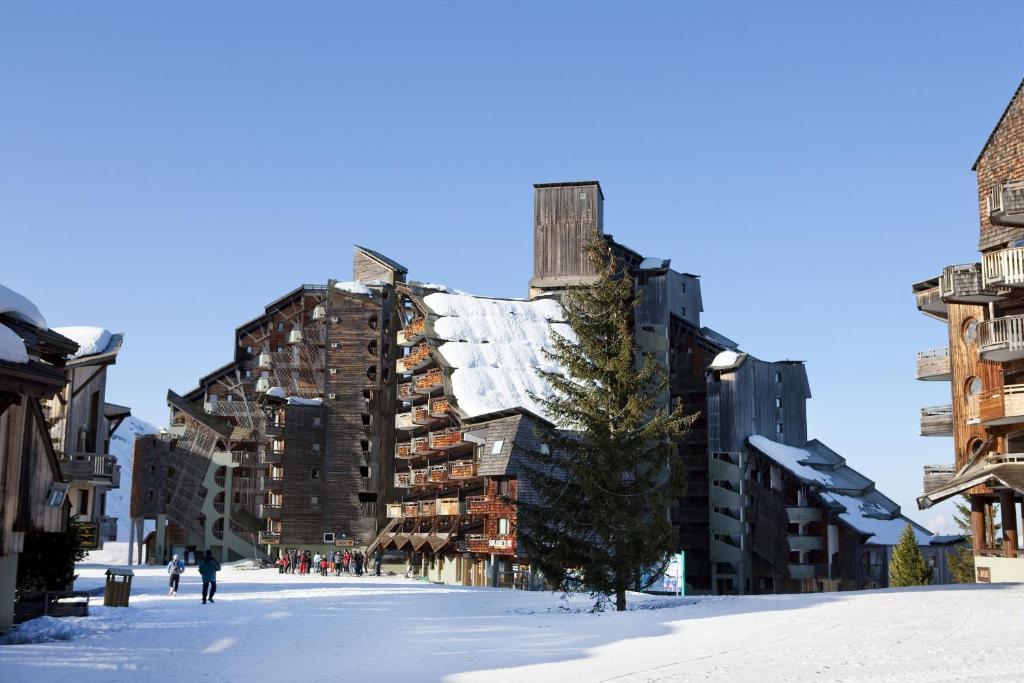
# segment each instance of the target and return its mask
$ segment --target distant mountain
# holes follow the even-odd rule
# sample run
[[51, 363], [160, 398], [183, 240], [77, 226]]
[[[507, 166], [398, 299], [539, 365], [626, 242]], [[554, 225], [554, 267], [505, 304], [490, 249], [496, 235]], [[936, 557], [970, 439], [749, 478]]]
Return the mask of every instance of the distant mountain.
[[118, 541], [127, 541], [129, 536], [129, 503], [131, 494], [132, 462], [134, 443], [137, 436], [155, 433], [157, 428], [146, 422], [134, 417], [127, 417], [110, 438], [110, 453], [116, 457], [121, 469], [121, 477], [120, 488], [107, 492], [106, 515], [118, 517]]

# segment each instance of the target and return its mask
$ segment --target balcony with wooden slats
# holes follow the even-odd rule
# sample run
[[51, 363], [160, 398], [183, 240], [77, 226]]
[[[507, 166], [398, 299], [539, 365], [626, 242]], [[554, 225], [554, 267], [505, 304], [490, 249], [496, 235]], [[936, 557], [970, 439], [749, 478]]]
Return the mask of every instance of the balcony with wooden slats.
[[439, 498], [437, 501], [437, 516], [456, 516], [464, 513], [465, 507], [461, 501], [457, 498]]
[[994, 225], [1013, 227], [1024, 227], [1024, 179], [1015, 179], [1013, 180], [1005, 180], [994, 184], [989, 190], [987, 197], [987, 206], [990, 222]]
[[394, 478], [394, 488], [409, 488], [411, 484], [411, 473], [407, 471], [408, 472], [403, 472], [395, 473]]
[[259, 544], [264, 545], [278, 545], [281, 541], [281, 534], [277, 532], [273, 532], [262, 530], [258, 534], [259, 540]]
[[433, 431], [429, 433], [430, 447], [437, 450], [447, 450], [467, 444], [465, 440], [463, 431], [459, 428], [450, 428], [443, 430]]
[[985, 425], [990, 426], [1024, 423], [1024, 384], [1004, 385], [998, 389], [985, 392], [980, 395], [980, 422]]
[[443, 376], [441, 370], [435, 368], [423, 374], [414, 377], [414, 392], [420, 394], [429, 394], [435, 392], [443, 387]]
[[411, 486], [426, 486], [429, 482], [429, 470], [426, 468], [411, 470]]
[[406, 503], [402, 503], [402, 517], [414, 517], [419, 516], [420, 507], [418, 502], [408, 502]]
[[397, 341], [400, 346], [411, 346], [423, 339], [425, 332], [425, 321], [422, 317], [413, 320], [407, 325], [400, 330], [397, 334]]
[[978, 348], [981, 358], [988, 361], [1001, 362], [1024, 359], [1024, 315], [1010, 315], [988, 320], [980, 323], [977, 328], [978, 338]]
[[386, 505], [386, 516], [388, 519], [403, 518], [402, 509], [403, 505], [400, 503], [392, 503]]
[[421, 343], [412, 349], [409, 354], [402, 358], [398, 358], [396, 367], [399, 373], [404, 374], [409, 374], [432, 363], [433, 359], [431, 355], [429, 346], [425, 343]]
[[395, 425], [396, 429], [404, 431], [414, 430], [418, 427], [414, 421], [412, 412], [405, 413], [399, 413], [395, 415]]
[[489, 511], [489, 506], [493, 503], [494, 499], [489, 496], [470, 496], [466, 498], [466, 512], [469, 514], [485, 514]]
[[431, 399], [429, 402], [428, 409], [431, 416], [440, 419], [448, 416], [451, 408], [448, 397], [444, 396]]
[[951, 377], [951, 366], [948, 346], [918, 352], [916, 359], [916, 379], [924, 381], [949, 381]]
[[1024, 247], [1011, 247], [983, 254], [982, 259], [983, 282], [986, 287], [1020, 288], [1024, 286]]
[[921, 419], [920, 432], [921, 436], [953, 436], [953, 414], [951, 405], [926, 407], [921, 409]]
[[944, 321], [948, 320], [948, 308], [941, 296], [940, 277], [935, 277], [914, 284], [912, 287], [918, 310], [930, 317]]
[[462, 460], [452, 462], [449, 467], [449, 478], [455, 480], [469, 479], [477, 476], [477, 464], [471, 460]]
[[1001, 298], [1000, 290], [986, 286], [981, 262], [969, 264], [953, 265], [945, 268], [940, 280], [940, 296], [945, 303], [976, 304], [992, 302]]
[[439, 420], [431, 414], [427, 405], [413, 407], [412, 420], [416, 426], [426, 426], [434, 423]]
[[399, 459], [410, 459], [417, 456], [414, 455], [411, 442], [396, 443], [395, 457]]
[[440, 464], [438, 465], [434, 465], [429, 468], [429, 481], [432, 483], [443, 483], [448, 481], [448, 466], [445, 464]]
[[258, 507], [258, 516], [264, 519], [281, 520], [282, 504], [265, 504], [261, 503]]
[[417, 456], [432, 455], [438, 451], [432, 446], [428, 437], [425, 436], [412, 439], [411, 446], [413, 457]]

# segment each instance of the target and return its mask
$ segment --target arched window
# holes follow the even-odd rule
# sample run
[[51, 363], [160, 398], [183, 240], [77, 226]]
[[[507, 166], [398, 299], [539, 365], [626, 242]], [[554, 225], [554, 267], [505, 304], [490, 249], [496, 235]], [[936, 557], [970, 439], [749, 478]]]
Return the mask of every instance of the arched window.
[[376, 330], [378, 327], [378, 317], [375, 315], [373, 315], [368, 318], [368, 328]]
[[983, 391], [983, 381], [978, 377], [972, 376], [965, 382], [965, 392], [967, 396], [977, 396]]
[[378, 343], [376, 339], [371, 340], [367, 346], [367, 349], [370, 354], [376, 356], [378, 351]]
[[963, 324], [962, 335], [964, 341], [969, 344], [974, 344], [977, 340], [977, 332], [978, 322], [975, 318], [970, 318]]
[[372, 381], [376, 381], [377, 375], [377, 366], [373, 365], [367, 369], [366, 376]]

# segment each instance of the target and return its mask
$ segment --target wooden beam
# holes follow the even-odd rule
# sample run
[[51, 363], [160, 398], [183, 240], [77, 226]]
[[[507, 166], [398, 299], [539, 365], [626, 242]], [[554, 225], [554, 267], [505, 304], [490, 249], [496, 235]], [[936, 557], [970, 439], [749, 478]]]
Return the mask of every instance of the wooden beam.
[[1000, 491], [1000, 502], [1001, 520], [1003, 535], [1003, 553], [1005, 557], [1010, 557], [1015, 558], [1018, 554], [1018, 533], [1016, 517], [1016, 495], [1014, 491]]
[[985, 505], [984, 500], [979, 496], [975, 495], [971, 497], [971, 524], [973, 555], [980, 556], [984, 547], [985, 539]]

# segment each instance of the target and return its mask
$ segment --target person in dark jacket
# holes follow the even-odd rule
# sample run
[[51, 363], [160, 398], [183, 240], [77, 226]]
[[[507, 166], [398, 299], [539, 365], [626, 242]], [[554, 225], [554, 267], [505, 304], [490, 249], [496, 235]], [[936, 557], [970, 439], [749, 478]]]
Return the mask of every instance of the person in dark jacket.
[[374, 567], [376, 576], [381, 576], [382, 558], [383, 553], [382, 548], [378, 547], [374, 554]]
[[210, 550], [206, 550], [203, 559], [198, 563], [198, 568], [202, 578], [202, 603], [206, 604], [209, 599], [210, 604], [214, 602], [213, 598], [217, 588], [217, 584], [216, 579], [217, 573], [221, 568], [221, 564], [214, 558]]
[[185, 565], [176, 553], [167, 567], [169, 578], [169, 596], [175, 596], [179, 586], [180, 575], [184, 572]]

